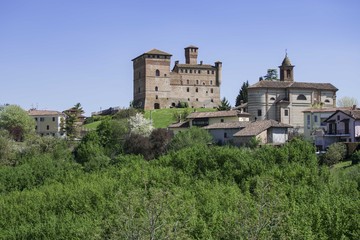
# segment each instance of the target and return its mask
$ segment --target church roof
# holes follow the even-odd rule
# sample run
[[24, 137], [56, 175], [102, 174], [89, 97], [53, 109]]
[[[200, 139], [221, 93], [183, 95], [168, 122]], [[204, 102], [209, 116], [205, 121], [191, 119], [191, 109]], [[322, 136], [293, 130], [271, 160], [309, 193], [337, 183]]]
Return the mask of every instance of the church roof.
[[249, 88], [285, 88], [301, 88], [312, 89], [329, 90], [333, 90], [337, 91], [338, 89], [330, 83], [318, 83], [298, 82], [281, 81], [277, 80], [273, 81], [269, 80], [262, 80], [248, 87]]
[[287, 53], [282, 63], [282, 66], [292, 66], [292, 65], [289, 58], [288, 59]]

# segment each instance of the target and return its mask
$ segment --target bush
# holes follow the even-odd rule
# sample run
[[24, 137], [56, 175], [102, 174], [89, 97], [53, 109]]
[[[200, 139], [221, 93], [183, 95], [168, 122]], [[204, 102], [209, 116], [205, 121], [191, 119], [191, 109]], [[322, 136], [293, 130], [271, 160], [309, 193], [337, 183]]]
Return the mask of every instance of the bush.
[[346, 151], [347, 152], [345, 144], [343, 143], [338, 142], [331, 145], [329, 147], [326, 153], [324, 154], [323, 159], [323, 163], [329, 166], [336, 164], [344, 159], [346, 155]]
[[353, 165], [356, 164], [358, 164], [360, 161], [360, 150], [355, 151], [352, 155], [351, 158], [351, 160]]

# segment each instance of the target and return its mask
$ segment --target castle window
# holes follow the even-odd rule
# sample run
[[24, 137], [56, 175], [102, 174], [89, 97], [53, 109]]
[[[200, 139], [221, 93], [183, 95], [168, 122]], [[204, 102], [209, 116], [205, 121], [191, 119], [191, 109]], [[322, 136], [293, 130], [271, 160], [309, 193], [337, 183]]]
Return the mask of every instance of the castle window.
[[158, 99], [158, 95], [156, 95], [156, 99]]
[[35, 121], [38, 121], [38, 119], [39, 118], [35, 117]]
[[40, 117], [40, 122], [44, 122], [44, 118], [42, 117]]
[[189, 70], [191, 74], [192, 72], [191, 68], [190, 70]]
[[156, 91], [158, 91], [158, 87], [156, 85], [155, 90]]
[[196, 92], [198, 92], [198, 88], [196, 88]]
[[227, 138], [227, 134], [228, 133], [224, 132], [224, 138]]
[[183, 85], [183, 81], [181, 79], [180, 84]]
[[198, 98], [196, 98], [196, 101], [198, 101]]
[[203, 85], [205, 85], [205, 82], [203, 82]]
[[188, 101], [190, 101], [190, 98], [188, 98]]
[[223, 123], [224, 121], [224, 119], [219, 120]]
[[211, 79], [210, 84], [211, 85], [213, 85], [213, 81]]
[[183, 73], [183, 69], [180, 69], [181, 73]]
[[52, 117], [52, 121], [55, 122], [55, 117]]
[[305, 95], [301, 94], [299, 96], [298, 94], [297, 100], [307, 100]]
[[196, 84], [198, 85], [199, 84], [199, 80], [196, 80]]
[[210, 72], [211, 71], [207, 70], [207, 74], [210, 74]]
[[189, 70], [185, 69], [185, 73], [188, 73], [188, 71]]
[[156, 76], [160, 76], [160, 71], [157, 69], [156, 68], [155, 74]]
[[47, 125], [47, 130], [49, 130], [49, 125]]
[[198, 74], [202, 73], [200, 72], [202, 71], [198, 70]]
[[189, 80], [187, 80], [187, 84], [189, 85]]
[[212, 74], [214, 74], [214, 71], [212, 71]]
[[257, 111], [257, 116], [262, 116], [262, 111], [263, 110], [259, 109]]
[[212, 100], [211, 98], [211, 102], [214, 102], [213, 98]]
[[213, 88], [211, 88], [210, 92], [213, 93]]
[[189, 87], [187, 87], [187, 92], [189, 92]]

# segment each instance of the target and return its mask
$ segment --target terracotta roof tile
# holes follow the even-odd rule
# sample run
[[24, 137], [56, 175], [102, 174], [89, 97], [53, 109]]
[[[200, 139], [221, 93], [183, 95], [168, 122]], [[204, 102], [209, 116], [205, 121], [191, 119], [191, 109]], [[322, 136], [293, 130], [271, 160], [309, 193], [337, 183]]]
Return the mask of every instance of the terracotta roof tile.
[[255, 136], [266, 130], [271, 127], [278, 128], [292, 128], [292, 126], [278, 122], [274, 120], [261, 120], [263, 121], [258, 121], [252, 122], [246, 127], [233, 135], [234, 137], [249, 136]]
[[193, 112], [189, 114], [187, 118], [189, 119], [202, 118], [208, 118], [220, 117], [224, 117], [243, 116], [250, 116], [250, 114], [248, 113], [240, 113], [240, 111], [234, 110], [230, 110], [228, 111], [224, 111], [206, 112]]
[[58, 111], [46, 110], [29, 110], [28, 113], [30, 116], [41, 116], [58, 115], [64, 115], [64, 114]]
[[237, 129], [244, 128], [250, 124], [250, 122], [244, 121], [237, 121], [235, 122], [230, 122], [224, 123], [226, 122], [220, 123], [216, 123], [203, 127], [205, 129]]
[[190, 126], [189, 121], [186, 121], [182, 122], [174, 123], [168, 126], [170, 128], [186, 128]]
[[339, 90], [331, 84], [329, 83], [317, 83], [297, 82], [289, 82], [277, 80], [273, 81], [269, 80], [262, 80], [248, 87], [249, 88], [298, 88], [308, 88], [313, 89], [332, 90]]

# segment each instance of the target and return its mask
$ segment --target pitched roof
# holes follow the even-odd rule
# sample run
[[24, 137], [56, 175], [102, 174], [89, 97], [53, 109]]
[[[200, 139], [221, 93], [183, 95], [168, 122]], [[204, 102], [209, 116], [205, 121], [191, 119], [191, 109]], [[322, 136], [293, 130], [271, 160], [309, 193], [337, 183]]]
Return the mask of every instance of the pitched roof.
[[172, 55], [166, 52], [156, 49], [153, 49], [149, 51], [142, 54], [138, 56], [131, 60], [133, 61], [138, 58], [144, 55], [152, 54], [153, 55], [159, 55], [172, 56]]
[[358, 109], [354, 110], [338, 110], [348, 115], [356, 120], [360, 120], [360, 110]]
[[330, 83], [317, 83], [297, 82], [289, 82], [277, 80], [273, 81], [269, 80], [262, 80], [248, 87], [249, 88], [299, 88], [315, 89], [328, 90], [333, 90], [337, 91], [338, 89]]
[[230, 110], [228, 111], [224, 111], [206, 112], [193, 112], [189, 114], [187, 118], [189, 119], [202, 118], [207, 118], [224, 117], [243, 116], [250, 116], [250, 114], [248, 113], [241, 113], [240, 111], [234, 110]]
[[233, 135], [234, 137], [249, 136], [255, 136], [268, 129], [269, 128], [273, 127], [274, 128], [292, 128], [292, 126], [290, 125], [281, 123], [274, 120], [260, 120], [262, 121], [258, 121], [252, 122], [246, 127]]
[[185, 122], [180, 122], [171, 124], [167, 127], [169, 128], [185, 128], [190, 127], [189, 121], [183, 121]]
[[46, 110], [41, 110], [31, 109], [33, 110], [29, 110], [28, 113], [31, 116], [48, 116], [52, 115], [50, 116], [57, 115], [64, 115], [64, 114], [58, 111]]
[[216, 123], [203, 127], [205, 129], [237, 129], [244, 128], [250, 124], [250, 122], [246, 121], [238, 121], [234, 122], [228, 122]]
[[330, 107], [332, 108], [309, 108], [304, 110], [303, 112], [309, 112], [313, 113], [320, 112], [327, 112], [331, 113], [332, 112], [336, 112], [338, 110], [344, 110], [349, 108], [342, 108], [338, 107], [336, 108]]

